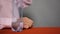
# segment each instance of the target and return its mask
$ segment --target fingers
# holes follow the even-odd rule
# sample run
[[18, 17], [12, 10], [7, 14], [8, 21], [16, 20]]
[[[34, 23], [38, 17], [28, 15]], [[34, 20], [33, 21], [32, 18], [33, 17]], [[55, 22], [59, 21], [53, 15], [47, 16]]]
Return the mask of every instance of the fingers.
[[28, 29], [30, 27], [26, 24], [24, 24], [24, 28]]
[[23, 18], [24, 24], [24, 28], [28, 28], [32, 26], [33, 25], [33, 21], [30, 19], [26, 17]]

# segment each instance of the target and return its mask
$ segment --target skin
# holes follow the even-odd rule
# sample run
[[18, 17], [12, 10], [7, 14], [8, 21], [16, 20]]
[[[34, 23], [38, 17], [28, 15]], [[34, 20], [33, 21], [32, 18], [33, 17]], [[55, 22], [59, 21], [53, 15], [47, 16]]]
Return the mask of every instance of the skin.
[[[24, 27], [25, 28], [27, 29], [32, 26], [33, 22], [32, 20], [27, 17], [23, 17]], [[32, 1], [33, 0], [23, 0], [23, 7], [25, 8], [31, 5]], [[0, 24], [0, 29], [6, 28], [10, 28], [10, 25], [6, 25], [10, 23], [8, 23], [6, 24]], [[2, 7], [3, 6], [0, 6], [0, 10]], [[2, 26], [4, 27], [1, 27]]]

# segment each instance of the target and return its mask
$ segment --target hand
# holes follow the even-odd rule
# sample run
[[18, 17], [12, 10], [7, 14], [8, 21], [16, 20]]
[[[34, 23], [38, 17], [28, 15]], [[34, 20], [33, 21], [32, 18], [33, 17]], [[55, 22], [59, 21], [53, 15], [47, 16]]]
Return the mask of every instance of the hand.
[[30, 6], [32, 2], [32, 0], [23, 0], [23, 4], [24, 8]]
[[[23, 21], [24, 25], [23, 23], [24, 26], [23, 27], [27, 29], [33, 25], [33, 21], [30, 19], [26, 17], [23, 17]], [[0, 24], [0, 29], [6, 28], [10, 28], [10, 25], [4, 24]], [[8, 22], [8, 24], [9, 24], [9, 23]]]
[[[23, 17], [23, 28], [26, 28], [27, 29], [33, 25], [33, 21], [30, 19], [26, 17]], [[15, 22], [14, 22], [12, 26], [15, 28], [17, 28], [18, 24], [20, 23], [20, 19], [19, 19]]]
[[26, 17], [24, 17], [23, 20], [24, 24], [24, 28], [26, 28], [26, 29], [32, 26], [33, 25], [33, 21], [30, 19]]

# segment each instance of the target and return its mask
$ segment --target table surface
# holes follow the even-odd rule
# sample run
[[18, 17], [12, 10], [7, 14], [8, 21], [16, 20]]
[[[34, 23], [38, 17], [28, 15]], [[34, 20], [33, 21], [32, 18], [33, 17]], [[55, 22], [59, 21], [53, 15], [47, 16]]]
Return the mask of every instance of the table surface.
[[21, 32], [14, 32], [10, 29], [6, 29], [0, 30], [0, 34], [60, 34], [60, 28], [58, 27], [36, 27], [38, 28], [34, 28], [26, 29]]

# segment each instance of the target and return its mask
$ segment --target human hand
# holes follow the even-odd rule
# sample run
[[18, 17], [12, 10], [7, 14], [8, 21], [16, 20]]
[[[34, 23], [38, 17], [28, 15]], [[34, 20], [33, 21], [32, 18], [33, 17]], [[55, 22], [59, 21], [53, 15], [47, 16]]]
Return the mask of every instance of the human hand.
[[[24, 26], [22, 27], [27, 29], [33, 25], [33, 21], [30, 19], [26, 17], [23, 17], [23, 24]], [[8, 23], [6, 24], [0, 24], [0, 29], [7, 28], [11, 28], [11, 25], [6, 25], [8, 24], [10, 23]], [[19, 18], [19, 20], [20, 20], [20, 19]]]
[[24, 24], [24, 28], [28, 29], [30, 27], [33, 25], [33, 20], [30, 19], [26, 17], [24, 17], [23, 20]]

